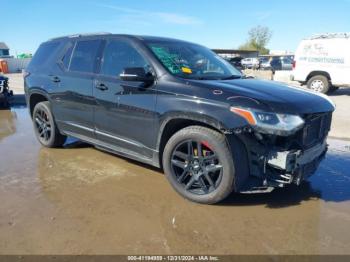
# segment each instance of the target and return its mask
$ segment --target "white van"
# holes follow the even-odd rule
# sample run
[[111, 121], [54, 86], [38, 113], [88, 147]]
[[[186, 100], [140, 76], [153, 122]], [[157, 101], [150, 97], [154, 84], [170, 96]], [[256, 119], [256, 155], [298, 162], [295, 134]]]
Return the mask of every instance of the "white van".
[[336, 33], [334, 34], [330, 34], [318, 35], [302, 41], [296, 51], [293, 65], [292, 80], [297, 81], [303, 84], [307, 84], [307, 87], [315, 91], [323, 93], [331, 92], [342, 86], [350, 86], [350, 33]]

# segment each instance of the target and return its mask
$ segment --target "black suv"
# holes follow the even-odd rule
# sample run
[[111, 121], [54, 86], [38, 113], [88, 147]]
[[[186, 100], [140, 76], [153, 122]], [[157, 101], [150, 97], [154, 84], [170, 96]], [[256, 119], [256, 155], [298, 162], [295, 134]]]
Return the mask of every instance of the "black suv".
[[12, 90], [9, 90], [8, 83], [8, 78], [0, 74], [0, 108], [7, 108], [9, 105], [9, 99], [13, 94]]
[[79, 35], [56, 38], [41, 44], [25, 73], [25, 87], [26, 99], [34, 125], [35, 133], [40, 143], [47, 147], [58, 147], [64, 144], [68, 135], [92, 144], [98, 148], [146, 163], [163, 169], [170, 183], [178, 193], [191, 200], [202, 203], [215, 203], [223, 199], [232, 192], [269, 192], [274, 188], [293, 183], [299, 184], [302, 180], [314, 172], [327, 150], [326, 138], [331, 126], [331, 117], [335, 106], [325, 96], [272, 82], [247, 79], [229, 63], [205, 47], [184, 41], [158, 37], [102, 34], [89, 35]]

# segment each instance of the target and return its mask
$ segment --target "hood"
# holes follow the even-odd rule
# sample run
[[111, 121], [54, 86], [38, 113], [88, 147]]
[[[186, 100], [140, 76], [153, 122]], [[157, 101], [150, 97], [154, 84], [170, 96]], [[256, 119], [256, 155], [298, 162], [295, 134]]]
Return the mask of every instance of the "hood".
[[[226, 102], [234, 106], [250, 107], [263, 110], [269, 109], [278, 113], [304, 114], [334, 111], [334, 105], [330, 99], [325, 95], [317, 94], [311, 91], [300, 89], [302, 88], [293, 87], [271, 81], [251, 79], [236, 79], [234, 80], [189, 80], [190, 84], [195, 88], [198, 88], [199, 97]], [[203, 87], [207, 88], [204, 92]]]

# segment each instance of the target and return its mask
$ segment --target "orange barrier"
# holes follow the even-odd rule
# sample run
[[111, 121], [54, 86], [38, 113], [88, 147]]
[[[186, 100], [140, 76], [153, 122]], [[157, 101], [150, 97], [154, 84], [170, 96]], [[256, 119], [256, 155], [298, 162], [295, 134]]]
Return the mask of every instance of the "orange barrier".
[[7, 61], [5, 60], [0, 60], [0, 72], [4, 73], [5, 74], [9, 73]]

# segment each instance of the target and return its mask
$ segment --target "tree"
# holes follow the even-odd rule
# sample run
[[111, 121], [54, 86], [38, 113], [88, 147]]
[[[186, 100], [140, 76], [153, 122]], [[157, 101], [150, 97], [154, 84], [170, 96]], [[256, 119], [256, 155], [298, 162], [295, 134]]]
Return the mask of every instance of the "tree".
[[272, 34], [271, 30], [267, 27], [261, 26], [260, 25], [250, 29], [248, 33], [248, 38], [247, 42], [239, 47], [240, 50], [255, 50], [259, 51], [260, 54], [268, 54], [270, 50], [266, 48], [266, 47], [272, 36]]

